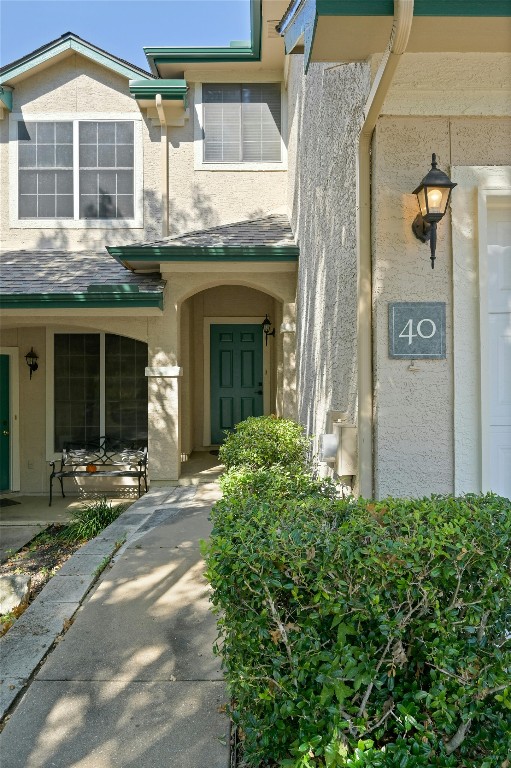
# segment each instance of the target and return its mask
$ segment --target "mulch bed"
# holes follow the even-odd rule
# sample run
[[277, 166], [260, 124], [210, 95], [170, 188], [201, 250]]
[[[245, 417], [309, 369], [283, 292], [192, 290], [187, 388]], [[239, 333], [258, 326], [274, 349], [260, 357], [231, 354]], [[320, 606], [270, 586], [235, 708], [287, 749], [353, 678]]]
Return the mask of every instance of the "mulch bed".
[[[71, 555], [81, 547], [83, 542], [68, 543], [57, 537], [65, 526], [51, 525], [40, 533], [21, 549], [10, 557], [6, 562], [0, 565], [0, 575], [9, 575], [22, 574], [31, 576], [31, 586], [28, 604], [32, 602], [49, 580], [55, 574]], [[17, 609], [11, 614], [0, 615], [0, 636], [6, 632], [27, 606], [26, 604], [23, 608]]]

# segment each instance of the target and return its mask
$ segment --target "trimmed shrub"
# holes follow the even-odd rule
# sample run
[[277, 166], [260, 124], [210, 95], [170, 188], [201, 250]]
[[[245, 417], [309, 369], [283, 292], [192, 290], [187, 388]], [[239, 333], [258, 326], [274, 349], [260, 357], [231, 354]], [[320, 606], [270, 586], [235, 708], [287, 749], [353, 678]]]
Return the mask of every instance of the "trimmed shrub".
[[228, 434], [219, 452], [220, 461], [228, 468], [244, 466], [254, 469], [273, 466], [279, 464], [288, 468], [305, 469], [307, 465], [307, 456], [311, 441], [306, 437], [304, 428], [294, 421], [273, 416], [250, 417], [235, 426], [234, 432]]
[[379, 502], [328, 499], [319, 482], [306, 477], [270, 477], [247, 471], [228, 475], [224, 482], [225, 497], [213, 509], [214, 528], [207, 552], [207, 575], [214, 589], [213, 601], [219, 612], [220, 652], [233, 701], [231, 716], [240, 729], [247, 765], [310, 768], [347, 766], [497, 768], [508, 765], [511, 732], [510, 635], [511, 601], [511, 503], [493, 495], [413, 500], [389, 499]]

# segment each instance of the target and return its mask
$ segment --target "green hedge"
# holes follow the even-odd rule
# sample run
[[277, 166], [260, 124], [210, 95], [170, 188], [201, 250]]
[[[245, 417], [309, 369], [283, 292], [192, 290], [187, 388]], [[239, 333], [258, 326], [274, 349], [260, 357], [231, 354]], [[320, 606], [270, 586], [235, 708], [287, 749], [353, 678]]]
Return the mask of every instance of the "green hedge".
[[228, 434], [219, 452], [220, 461], [228, 468], [245, 466], [254, 469], [281, 464], [284, 467], [304, 470], [307, 465], [307, 457], [310, 445], [310, 439], [306, 437], [303, 427], [294, 421], [273, 416], [251, 417], [236, 425], [234, 432]]
[[213, 508], [213, 533], [207, 551], [207, 575], [214, 589], [213, 601], [219, 611], [220, 640], [218, 647], [234, 703], [231, 715], [240, 728], [247, 765], [300, 767], [373, 766], [452, 766], [495, 768], [508, 765], [511, 724], [510, 649], [511, 579], [510, 574], [511, 502], [495, 496], [411, 500], [389, 499], [380, 502], [344, 501], [331, 498], [331, 488], [303, 474], [284, 474], [271, 470], [229, 472], [223, 482], [224, 496]]

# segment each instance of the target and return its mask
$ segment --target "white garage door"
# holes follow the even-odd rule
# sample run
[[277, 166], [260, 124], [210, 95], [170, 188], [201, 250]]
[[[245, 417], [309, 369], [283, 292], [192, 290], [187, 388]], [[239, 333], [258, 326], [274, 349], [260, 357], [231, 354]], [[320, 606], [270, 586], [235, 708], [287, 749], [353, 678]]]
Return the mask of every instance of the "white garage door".
[[491, 490], [511, 499], [511, 205], [508, 198], [503, 198], [500, 206], [488, 208], [488, 348], [489, 356], [488, 385], [489, 404], [484, 410], [488, 415], [489, 423], [482, 426], [487, 430], [489, 450], [489, 485]]

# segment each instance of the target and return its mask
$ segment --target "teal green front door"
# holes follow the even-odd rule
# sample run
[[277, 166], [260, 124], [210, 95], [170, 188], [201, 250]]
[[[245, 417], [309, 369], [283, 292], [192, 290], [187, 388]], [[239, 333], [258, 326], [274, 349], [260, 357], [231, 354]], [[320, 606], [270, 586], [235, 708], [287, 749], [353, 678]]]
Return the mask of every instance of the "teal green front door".
[[221, 444], [225, 437], [224, 431], [233, 429], [236, 424], [250, 416], [258, 416], [263, 414], [263, 352], [262, 327], [258, 324], [245, 324], [241, 325], [221, 324], [211, 326], [211, 444]]
[[9, 400], [10, 402], [9, 387], [9, 355], [0, 355], [0, 491], [10, 490], [10, 438], [9, 433], [10, 427]]

